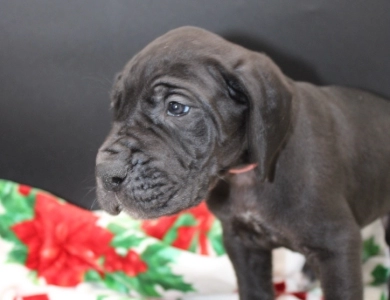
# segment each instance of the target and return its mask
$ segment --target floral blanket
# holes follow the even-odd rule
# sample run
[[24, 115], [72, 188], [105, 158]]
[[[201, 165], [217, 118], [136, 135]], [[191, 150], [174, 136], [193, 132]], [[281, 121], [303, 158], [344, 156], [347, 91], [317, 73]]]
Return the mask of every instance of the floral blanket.
[[[0, 179], [0, 300], [69, 300], [176, 299], [190, 300], [213, 299], [238, 299], [234, 272], [223, 248], [220, 223], [209, 213], [205, 204], [171, 217], [165, 217], [150, 221], [137, 221], [123, 214], [113, 217], [101, 211], [91, 212], [72, 205], [44, 191]], [[274, 285], [278, 300], [322, 300], [321, 291], [317, 282], [310, 282], [301, 272], [304, 261], [303, 256], [284, 249], [274, 251]], [[384, 233], [379, 221], [363, 230], [364, 245], [362, 259], [365, 287], [365, 300], [386, 300], [386, 280], [389, 275], [388, 253], [383, 238]]]

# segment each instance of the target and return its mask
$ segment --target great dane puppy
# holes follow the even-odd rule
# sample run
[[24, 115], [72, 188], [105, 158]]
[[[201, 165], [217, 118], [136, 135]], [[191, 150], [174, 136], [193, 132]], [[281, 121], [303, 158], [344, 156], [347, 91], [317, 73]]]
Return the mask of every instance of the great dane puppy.
[[266, 56], [231, 43], [214, 34], [198, 28], [186, 27], [171, 31], [154, 41], [131, 59], [117, 78], [112, 95], [114, 118], [112, 129], [97, 155], [97, 194], [99, 203], [106, 211], [115, 214], [122, 210], [137, 218], [153, 218], [174, 214], [198, 204], [204, 199], [223, 225], [225, 246], [234, 266], [238, 281], [240, 299], [275, 299], [271, 279], [271, 249], [284, 246], [304, 254], [319, 277], [326, 300], [362, 300], [361, 247], [360, 228], [390, 212], [390, 102], [366, 92], [340, 87], [320, 87], [290, 79]]

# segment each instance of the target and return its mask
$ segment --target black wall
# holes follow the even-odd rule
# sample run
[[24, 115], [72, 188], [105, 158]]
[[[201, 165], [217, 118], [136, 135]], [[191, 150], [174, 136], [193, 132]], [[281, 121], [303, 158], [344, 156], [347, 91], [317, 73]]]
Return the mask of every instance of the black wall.
[[40, 1], [0, 0], [0, 178], [8, 179], [43, 188], [89, 209], [94, 199], [94, 163], [96, 151], [108, 131], [110, 123], [109, 100], [108, 96], [114, 74], [119, 71], [128, 59], [154, 38], [173, 28], [185, 25], [195, 25], [213, 31], [247, 47], [268, 53], [282, 68], [286, 74], [297, 80], [304, 80], [320, 84], [335, 84], [353, 86], [370, 90], [390, 98], [390, 0], [357, 0], [353, 1], [333, 0], [288, 1], [284, 0], [128, 0], [118, 1], [96, 0]]

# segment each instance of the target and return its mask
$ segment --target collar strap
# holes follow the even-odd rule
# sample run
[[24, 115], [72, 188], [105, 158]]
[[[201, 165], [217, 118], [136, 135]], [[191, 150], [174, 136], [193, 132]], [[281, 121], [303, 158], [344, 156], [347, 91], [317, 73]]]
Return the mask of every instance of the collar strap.
[[229, 173], [234, 174], [241, 174], [252, 170], [257, 167], [257, 164], [250, 164], [246, 166], [241, 168], [231, 169], [230, 168]]

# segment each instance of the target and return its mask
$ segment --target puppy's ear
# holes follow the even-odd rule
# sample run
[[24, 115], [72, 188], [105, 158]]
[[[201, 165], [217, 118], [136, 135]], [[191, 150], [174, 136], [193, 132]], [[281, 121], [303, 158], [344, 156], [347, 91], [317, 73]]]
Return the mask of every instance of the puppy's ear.
[[249, 106], [246, 128], [249, 155], [252, 162], [258, 164], [258, 174], [263, 182], [268, 176], [275, 156], [282, 145], [288, 132], [291, 120], [291, 110], [293, 94], [291, 85], [288, 78], [283, 74], [273, 61], [263, 54], [254, 52], [250, 52], [236, 69], [237, 76], [244, 88]]

